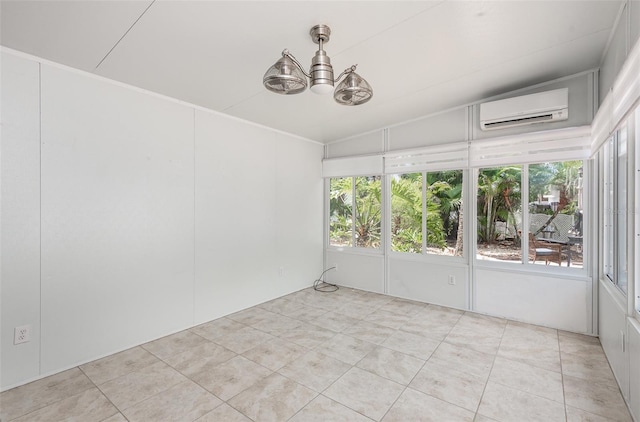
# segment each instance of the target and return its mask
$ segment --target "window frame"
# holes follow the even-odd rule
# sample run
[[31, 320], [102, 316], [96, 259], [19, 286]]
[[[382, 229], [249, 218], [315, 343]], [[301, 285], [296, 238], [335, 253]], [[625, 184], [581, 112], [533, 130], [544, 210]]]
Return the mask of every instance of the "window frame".
[[[529, 262], [529, 246], [528, 241], [522, 240], [521, 261], [494, 261], [478, 259], [478, 215], [477, 204], [474, 202], [473, 221], [473, 229], [468, 250], [473, 249], [470, 253], [475, 267], [491, 269], [499, 269], [529, 273], [533, 272], [537, 273], [556, 274], [560, 275], [564, 278], [569, 277], [583, 278], [591, 274], [592, 262], [588, 261], [584, 262], [582, 268], [558, 266], [542, 266]], [[591, 159], [581, 158], [565, 158], [561, 160], [553, 160], [522, 162], [515, 161], [501, 166], [521, 166], [520, 186], [521, 196], [528, 201], [530, 188], [529, 171], [530, 166], [550, 162], [583, 161], [583, 186], [590, 186], [591, 180]], [[591, 197], [588, 189], [582, 189], [582, 201], [584, 206], [583, 237], [587, 239], [592, 239], [591, 223], [593, 216]], [[525, 200], [521, 199], [522, 235], [521, 239], [528, 239], [530, 228], [530, 219], [528, 210], [522, 204]], [[472, 168], [471, 179], [471, 192], [478, 193], [478, 179], [480, 170], [484, 169], [500, 167], [495, 165], [487, 165]], [[591, 241], [583, 242], [583, 256], [591, 258]]]
[[[468, 238], [467, 234], [468, 230], [463, 230], [463, 240], [462, 255], [449, 255], [430, 253], [428, 251], [428, 237], [427, 222], [428, 216], [427, 191], [428, 187], [427, 178], [427, 174], [432, 173], [439, 173], [447, 171], [459, 171], [462, 178], [462, 184], [460, 198], [463, 203], [463, 219], [468, 218], [468, 209], [464, 206], [467, 202], [468, 170], [461, 168], [445, 168], [447, 169], [429, 170], [418, 170], [403, 172], [398, 172], [387, 174], [388, 182], [386, 185], [388, 190], [388, 217], [383, 220], [387, 222], [388, 232], [388, 252], [390, 256], [410, 259], [412, 258], [420, 260], [444, 260], [448, 262], [453, 262], [466, 263], [468, 254], [467, 240]], [[392, 220], [393, 216], [392, 206], [393, 196], [391, 185], [394, 176], [406, 175], [407, 174], [420, 174], [422, 178], [421, 194], [422, 216], [422, 222], [421, 226], [422, 238], [421, 251], [418, 253], [393, 250], [392, 230], [393, 226]]]
[[[627, 298], [629, 291], [629, 242], [627, 230], [630, 226], [629, 215], [629, 132], [627, 122], [623, 122], [605, 142], [602, 149], [603, 155], [603, 187], [602, 191], [603, 203], [603, 221], [602, 264], [601, 277], [609, 282], [622, 297]], [[625, 143], [624, 172], [621, 172], [620, 145], [623, 141]], [[621, 283], [621, 273], [625, 273], [626, 283], [623, 290]], [[620, 189], [621, 181], [624, 181], [624, 190]], [[621, 260], [623, 253], [626, 259]], [[625, 209], [619, 209], [622, 204]], [[625, 251], [620, 251], [623, 246]], [[624, 137], [620, 134], [625, 133]]]
[[[379, 174], [367, 174], [365, 175], [343, 176], [335, 176], [325, 178], [326, 182], [325, 195], [327, 203], [325, 208], [327, 218], [324, 226], [326, 231], [325, 240], [327, 249], [335, 251], [348, 251], [357, 253], [378, 255], [383, 254], [385, 246], [385, 235], [384, 237], [385, 223], [384, 219], [385, 210], [384, 203], [386, 190], [384, 181], [386, 176]], [[360, 177], [378, 177], [380, 181], [381, 196], [380, 201], [380, 243], [378, 247], [368, 247], [358, 246], [356, 236], [355, 226], [357, 209], [356, 204], [356, 179]], [[348, 178], [352, 180], [351, 187], [351, 245], [331, 245], [331, 205], [330, 201], [331, 195], [331, 181], [334, 179], [346, 179]]]

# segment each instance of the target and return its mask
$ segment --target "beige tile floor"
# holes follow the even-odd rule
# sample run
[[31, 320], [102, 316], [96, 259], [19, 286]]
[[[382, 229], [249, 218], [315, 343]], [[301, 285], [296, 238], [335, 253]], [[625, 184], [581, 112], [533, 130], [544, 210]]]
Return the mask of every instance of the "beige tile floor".
[[371, 293], [344, 288], [334, 293], [321, 293], [306, 289], [272, 301], [14, 389], [0, 394], [0, 419], [4, 421], [223, 421], [477, 421], [631, 421], [629, 414], [598, 340], [589, 337]]

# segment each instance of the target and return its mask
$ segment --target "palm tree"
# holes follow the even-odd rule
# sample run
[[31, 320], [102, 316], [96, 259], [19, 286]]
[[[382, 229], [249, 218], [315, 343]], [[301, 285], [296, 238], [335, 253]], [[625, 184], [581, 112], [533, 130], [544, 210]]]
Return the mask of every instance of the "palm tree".
[[427, 180], [439, 204], [439, 211], [443, 220], [447, 238], [452, 239], [452, 235], [454, 230], [456, 231], [455, 240], [454, 256], [462, 255], [463, 247], [462, 210], [462, 203], [463, 173], [459, 170], [451, 170], [447, 171], [427, 173]]
[[496, 225], [497, 221], [502, 220], [508, 223], [510, 219], [514, 227], [514, 232], [516, 237], [516, 241], [519, 241], [519, 232], [515, 211], [520, 205], [521, 166], [510, 166], [501, 168], [482, 169], [479, 174], [478, 181], [478, 230], [479, 228], [478, 238], [488, 243], [493, 243], [496, 239]]
[[391, 231], [392, 249], [396, 251], [420, 253], [422, 246], [422, 174], [417, 173], [394, 176], [391, 181], [391, 196], [392, 200], [391, 209], [392, 218], [391, 227]]

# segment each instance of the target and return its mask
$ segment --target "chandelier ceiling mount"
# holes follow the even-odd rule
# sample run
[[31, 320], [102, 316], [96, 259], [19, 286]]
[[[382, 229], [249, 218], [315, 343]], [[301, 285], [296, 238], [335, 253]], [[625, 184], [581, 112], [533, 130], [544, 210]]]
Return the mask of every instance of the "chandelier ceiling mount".
[[[327, 25], [316, 25], [310, 29], [310, 35], [314, 43], [319, 46], [313, 58], [309, 72], [305, 71], [297, 59], [286, 49], [282, 53], [282, 57], [268, 69], [263, 78], [264, 87], [272, 92], [285, 95], [292, 95], [304, 92], [309, 84], [312, 92], [319, 94], [327, 94], [333, 91], [335, 101], [343, 105], [362, 105], [371, 99], [373, 91], [369, 83], [355, 72], [357, 65], [353, 65], [346, 69], [335, 79], [331, 60], [324, 50], [324, 44], [330, 40], [331, 30]], [[333, 88], [335, 83], [338, 83], [337, 87]]]

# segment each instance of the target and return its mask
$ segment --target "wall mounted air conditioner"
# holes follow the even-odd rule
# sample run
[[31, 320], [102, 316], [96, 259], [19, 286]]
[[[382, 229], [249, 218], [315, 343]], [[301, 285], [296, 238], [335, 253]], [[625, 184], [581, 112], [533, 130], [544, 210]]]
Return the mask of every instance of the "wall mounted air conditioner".
[[491, 130], [537, 123], [561, 121], [568, 119], [568, 88], [554, 90], [480, 104], [480, 126], [482, 130]]

